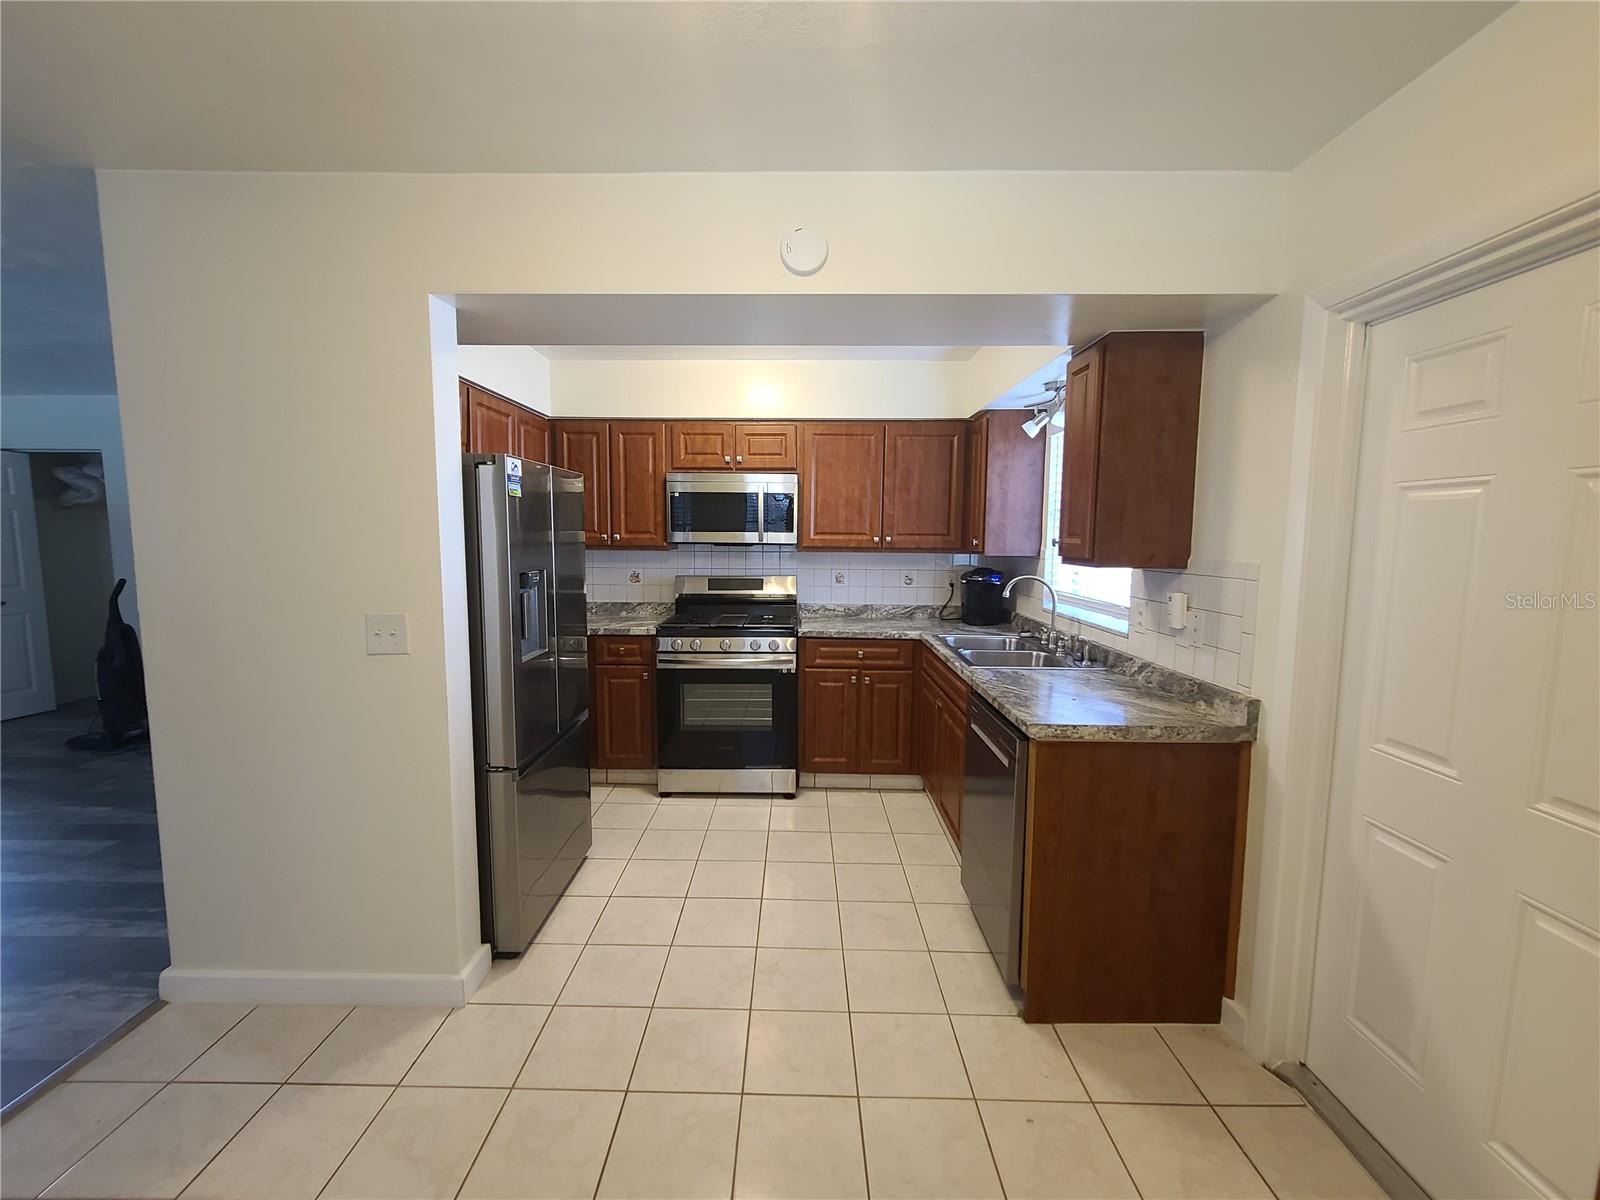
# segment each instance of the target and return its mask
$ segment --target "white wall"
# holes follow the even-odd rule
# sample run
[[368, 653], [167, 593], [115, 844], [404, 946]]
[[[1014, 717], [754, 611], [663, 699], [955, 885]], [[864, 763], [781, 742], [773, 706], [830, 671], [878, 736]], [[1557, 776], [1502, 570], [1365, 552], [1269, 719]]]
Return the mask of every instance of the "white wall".
[[664, 417], [841, 418], [859, 417], [922, 418], [965, 416], [958, 393], [962, 363], [934, 360], [867, 360], [833, 359], [779, 360], [735, 359], [680, 360], [558, 359], [551, 363], [552, 393], [558, 416]]
[[535, 347], [514, 345], [498, 346], [461, 345], [457, 347], [456, 356], [461, 376], [548, 416], [553, 412], [551, 390], [551, 364], [549, 359]]
[[116, 576], [130, 580], [120, 602], [123, 618], [140, 628], [137, 582], [134, 571], [133, 538], [129, 507], [127, 471], [118, 399], [116, 395], [7, 395], [0, 398], [0, 447], [21, 451], [89, 451], [101, 454], [105, 472], [107, 498], [106, 509], [111, 545], [112, 568]]
[[1600, 187], [1600, 55], [1600, 4], [1520, 3], [1327, 145], [1290, 175], [1293, 282], [1306, 292], [1378, 266], [1377, 282], [1423, 264]]
[[[168, 995], [415, 996], [414, 985], [465, 990], [472, 966], [470, 737], [461, 690], [468, 655], [462, 608], [454, 337], [430, 296], [469, 292], [1258, 293], [1281, 287], [1284, 180], [1267, 174], [1043, 174], [492, 177], [103, 172], [98, 181], [138, 555], [172, 951]], [[830, 232], [830, 265], [810, 280], [787, 276], [772, 251], [775, 234], [799, 213]], [[366, 658], [362, 613], [407, 612], [411, 654]]]

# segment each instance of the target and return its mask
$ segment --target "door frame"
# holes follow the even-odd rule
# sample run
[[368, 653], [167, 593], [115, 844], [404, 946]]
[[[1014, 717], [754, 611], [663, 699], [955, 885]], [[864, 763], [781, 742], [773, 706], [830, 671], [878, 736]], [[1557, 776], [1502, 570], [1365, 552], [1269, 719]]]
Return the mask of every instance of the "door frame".
[[1225, 1013], [1224, 1020], [1260, 1062], [1303, 1063], [1309, 1038], [1313, 972], [1323, 890], [1323, 873], [1332, 785], [1365, 398], [1368, 327], [1600, 245], [1600, 196], [1590, 179], [1575, 175], [1559, 178], [1514, 206], [1501, 208], [1307, 293], [1302, 322], [1282, 587], [1284, 604], [1272, 693], [1294, 699], [1281, 708], [1282, 722], [1264, 725], [1263, 739], [1278, 782], [1265, 794], [1248, 1013]]

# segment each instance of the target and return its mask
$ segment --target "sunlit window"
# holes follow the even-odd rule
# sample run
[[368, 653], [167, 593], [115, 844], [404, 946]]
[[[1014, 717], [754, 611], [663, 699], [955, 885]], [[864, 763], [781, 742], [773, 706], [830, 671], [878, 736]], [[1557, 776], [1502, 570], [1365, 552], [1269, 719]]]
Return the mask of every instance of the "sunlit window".
[[1131, 570], [1127, 568], [1096, 568], [1071, 565], [1060, 561], [1058, 544], [1063, 467], [1064, 419], [1059, 411], [1048, 426], [1047, 461], [1047, 488], [1041, 574], [1048, 578], [1058, 594], [1058, 610], [1065, 615], [1083, 616], [1084, 612], [1109, 618], [1098, 623], [1126, 632], [1131, 591]]

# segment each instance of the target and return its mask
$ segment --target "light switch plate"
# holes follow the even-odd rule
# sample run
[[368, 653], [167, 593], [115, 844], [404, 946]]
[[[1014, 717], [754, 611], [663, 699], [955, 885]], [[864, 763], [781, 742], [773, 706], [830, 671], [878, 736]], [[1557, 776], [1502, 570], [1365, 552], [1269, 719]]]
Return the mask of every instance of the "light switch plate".
[[366, 651], [367, 655], [409, 654], [406, 619], [405, 614], [369, 614], [365, 616], [366, 632]]

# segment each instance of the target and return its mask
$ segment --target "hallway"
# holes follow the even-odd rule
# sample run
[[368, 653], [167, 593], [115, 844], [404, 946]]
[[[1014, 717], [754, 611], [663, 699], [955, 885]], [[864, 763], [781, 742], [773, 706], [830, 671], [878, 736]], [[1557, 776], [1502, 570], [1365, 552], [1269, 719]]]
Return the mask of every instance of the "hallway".
[[65, 748], [64, 740], [87, 729], [97, 712], [92, 699], [8, 722], [0, 729], [0, 787], [5, 799], [0, 821], [0, 959], [4, 988], [0, 995], [0, 1103], [8, 1104], [51, 1072], [111, 1032], [156, 999], [157, 977], [169, 961], [151, 762], [148, 745], [105, 757]]

